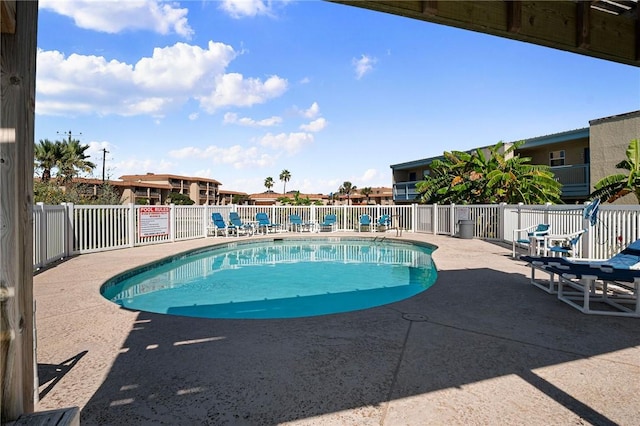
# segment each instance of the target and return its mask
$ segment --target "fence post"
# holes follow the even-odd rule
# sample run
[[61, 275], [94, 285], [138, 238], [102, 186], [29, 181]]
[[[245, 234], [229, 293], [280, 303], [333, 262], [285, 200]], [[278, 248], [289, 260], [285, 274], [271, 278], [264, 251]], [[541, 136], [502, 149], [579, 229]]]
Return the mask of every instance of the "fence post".
[[433, 235], [437, 235], [438, 217], [438, 208], [437, 203], [433, 203], [432, 216], [432, 231]]
[[546, 202], [548, 203], [545, 203], [544, 218], [544, 222], [545, 224], [549, 224], [551, 223], [549, 219], [549, 209], [550, 209], [552, 204], [550, 202]]
[[313, 223], [316, 222], [317, 224], [316, 220], [318, 207], [317, 205], [311, 205], [310, 208], [310, 216], [309, 221]]
[[36, 266], [40, 267], [45, 265], [47, 260], [46, 253], [46, 248], [48, 243], [47, 224], [46, 225], [45, 207], [43, 202], [38, 202], [34, 207], [38, 210], [38, 214], [40, 218], [39, 222], [39, 228], [37, 231], [39, 234], [38, 257], [39, 261]]
[[411, 232], [415, 233], [417, 228], [417, 204], [413, 203], [412, 205], [411, 203]]
[[499, 216], [497, 227], [498, 225], [498, 235], [496, 236], [498, 240], [503, 241], [505, 240], [504, 236], [505, 232], [504, 231], [506, 226], [506, 222], [505, 218], [506, 214], [506, 209], [507, 203], [503, 202], [499, 204], [499, 213], [498, 218]]
[[171, 203], [169, 207], [170, 207], [169, 218], [170, 227], [169, 234], [169, 238], [170, 242], [175, 242], [175, 237], [176, 233], [175, 230], [177, 225], [176, 221], [177, 222], [175, 210], [175, 204]]
[[451, 203], [450, 206], [449, 216], [450, 230], [450, 236], [454, 237], [455, 235], [456, 224], [455, 219], [455, 203]]
[[[592, 260], [595, 256], [593, 252], [594, 242], [593, 234], [594, 232], [594, 226], [591, 225], [589, 218], [585, 218], [583, 209], [583, 217], [582, 221], [583, 229], [586, 229], [588, 231], [583, 234], [581, 243], [582, 245], [581, 250], [583, 254], [582, 256]], [[590, 202], [585, 200], [584, 205], [584, 209]], [[586, 252], [586, 256], [584, 255]]]
[[135, 247], [136, 225], [136, 209], [134, 203], [129, 203], [129, 219], [128, 223], [129, 233], [128, 231], [129, 237], [129, 247]]
[[347, 216], [349, 214], [348, 210], [348, 204], [342, 205], [342, 207], [343, 212], [342, 215], [342, 224], [338, 223], [338, 231], [342, 230], [346, 230], [346, 226]]
[[523, 203], [521, 202], [519, 202], [517, 206], [517, 224], [516, 229], [522, 229], [522, 209]]
[[203, 205], [203, 214], [202, 212], [203, 220], [203, 226], [202, 230], [204, 238], [208, 237], [208, 232], [209, 216], [208, 205]]
[[61, 204], [65, 207], [65, 214], [66, 215], [64, 232], [65, 238], [64, 246], [65, 244], [65, 257], [71, 256], [75, 251], [75, 232], [76, 226], [75, 221], [74, 204], [69, 202]]

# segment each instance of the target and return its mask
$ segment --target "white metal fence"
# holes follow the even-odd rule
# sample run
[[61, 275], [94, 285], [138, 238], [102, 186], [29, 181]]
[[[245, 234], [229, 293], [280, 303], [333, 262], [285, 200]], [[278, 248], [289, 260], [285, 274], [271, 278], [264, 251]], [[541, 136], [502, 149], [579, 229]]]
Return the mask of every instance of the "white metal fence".
[[303, 221], [321, 223], [327, 214], [336, 214], [339, 231], [357, 231], [360, 215], [367, 214], [375, 221], [386, 213], [392, 217], [392, 228], [410, 232], [457, 235], [460, 220], [472, 220], [474, 225], [474, 237], [511, 243], [513, 230], [548, 222], [552, 234], [565, 234], [588, 228], [580, 251], [581, 257], [596, 258], [608, 258], [640, 237], [640, 206], [601, 205], [596, 226], [589, 226], [582, 216], [584, 205], [469, 205], [345, 206], [252, 206], [238, 205], [216, 206], [162, 206], [168, 210], [168, 230], [157, 235], [145, 236], [140, 229], [141, 210], [150, 207], [133, 205], [93, 206], [66, 204], [53, 206], [40, 204], [33, 207], [34, 268], [40, 268], [50, 263], [72, 255], [206, 237], [211, 215], [215, 211], [226, 217], [235, 210], [245, 222], [252, 222], [258, 212], [266, 212], [273, 223], [281, 224], [283, 230], [289, 229], [289, 215], [299, 214]]

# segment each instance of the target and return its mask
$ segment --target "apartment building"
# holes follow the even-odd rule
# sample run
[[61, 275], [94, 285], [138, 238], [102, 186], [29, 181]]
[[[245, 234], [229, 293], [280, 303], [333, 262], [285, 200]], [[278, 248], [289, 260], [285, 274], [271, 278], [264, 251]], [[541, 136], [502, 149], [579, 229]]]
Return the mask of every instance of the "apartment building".
[[148, 173], [139, 175], [124, 175], [119, 178], [124, 182], [123, 202], [132, 202], [140, 204], [144, 200], [145, 203], [152, 204], [164, 204], [165, 200], [169, 197], [171, 193], [178, 193], [188, 196], [197, 205], [212, 205], [218, 203], [219, 187], [221, 183], [214, 179], [182, 176], [170, 174], [161, 174]]
[[[625, 172], [615, 168], [616, 164], [626, 158], [626, 150], [631, 139], [640, 139], [640, 110], [627, 113], [590, 120], [588, 127], [527, 139], [514, 154], [531, 158], [531, 163], [548, 165], [558, 181], [563, 185], [561, 199], [566, 203], [584, 202], [593, 190], [593, 185], [605, 176]], [[418, 202], [416, 184], [429, 172], [431, 162], [443, 156], [438, 156], [391, 165], [393, 188], [393, 201], [397, 204], [408, 204]], [[623, 204], [636, 204], [635, 197], [627, 195], [616, 202]], [[511, 145], [516, 141], [505, 144], [505, 148]]]

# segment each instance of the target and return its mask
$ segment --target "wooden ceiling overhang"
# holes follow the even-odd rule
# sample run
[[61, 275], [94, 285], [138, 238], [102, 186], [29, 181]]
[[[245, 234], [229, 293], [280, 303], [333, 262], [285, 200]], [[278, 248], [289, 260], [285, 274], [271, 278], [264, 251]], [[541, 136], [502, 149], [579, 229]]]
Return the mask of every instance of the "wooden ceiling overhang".
[[338, 3], [479, 32], [549, 47], [634, 66], [640, 66], [640, 22], [638, 18], [638, 0], [608, 0], [586, 1], [577, 0], [539, 1], [515, 1], [493, 0], [484, 1], [452, 0], [441, 1], [433, 0], [372, 1], [362, 0], [351, 1], [329, 0], [334, 3]]

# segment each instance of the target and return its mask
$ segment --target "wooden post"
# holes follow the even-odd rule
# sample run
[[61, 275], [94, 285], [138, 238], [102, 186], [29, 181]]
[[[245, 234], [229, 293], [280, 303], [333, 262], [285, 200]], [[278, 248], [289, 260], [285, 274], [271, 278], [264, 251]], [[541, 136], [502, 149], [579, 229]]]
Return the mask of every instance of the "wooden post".
[[[37, 393], [35, 361], [33, 279], [33, 237], [32, 224], [35, 84], [38, 1], [19, 1], [1, 0], [2, 18], [2, 32], [0, 42], [1, 83], [0, 136], [0, 305], [1, 327], [0, 352], [1, 382], [0, 393], [2, 423], [17, 419], [21, 414], [33, 412]], [[6, 25], [7, 19], [13, 19], [15, 25]]]

